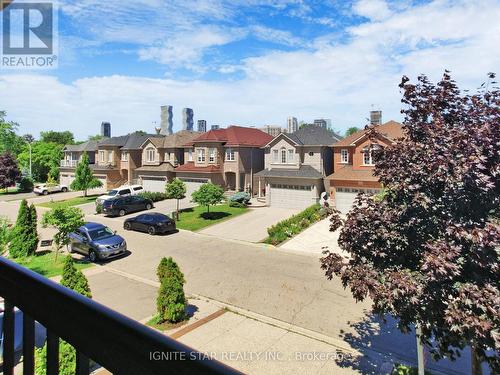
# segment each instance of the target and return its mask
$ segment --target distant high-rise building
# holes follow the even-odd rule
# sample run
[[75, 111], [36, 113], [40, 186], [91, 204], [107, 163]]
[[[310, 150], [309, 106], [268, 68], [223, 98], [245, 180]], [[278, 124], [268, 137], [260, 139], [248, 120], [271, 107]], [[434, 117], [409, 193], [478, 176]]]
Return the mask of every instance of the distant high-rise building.
[[382, 123], [382, 111], [378, 110], [376, 111], [370, 111], [370, 124], [375, 125], [381, 125]]
[[287, 127], [286, 129], [288, 133], [292, 133], [298, 130], [298, 122], [296, 117], [293, 117], [291, 116], [287, 118]]
[[207, 124], [206, 120], [198, 120], [197, 123], [197, 131], [200, 132], [206, 132], [207, 130]]
[[101, 125], [101, 136], [104, 138], [110, 138], [111, 136], [111, 124], [108, 122], [102, 122]]
[[216, 130], [220, 129], [220, 125], [211, 125], [211, 130]]
[[161, 106], [161, 115], [160, 134], [165, 135], [169, 135], [173, 134], [173, 115], [172, 111], [173, 107], [169, 105], [163, 105], [165, 106]]
[[327, 127], [327, 120], [323, 119], [315, 119], [314, 121], [314, 125], [322, 127], [326, 129]]
[[267, 125], [262, 128], [260, 128], [260, 130], [274, 137], [282, 133], [283, 131], [282, 127], [270, 125]]
[[185, 130], [192, 131], [193, 129], [194, 124], [193, 121], [193, 110], [190, 108], [183, 108], [182, 113], [183, 118], [182, 122], [183, 126], [183, 130]]

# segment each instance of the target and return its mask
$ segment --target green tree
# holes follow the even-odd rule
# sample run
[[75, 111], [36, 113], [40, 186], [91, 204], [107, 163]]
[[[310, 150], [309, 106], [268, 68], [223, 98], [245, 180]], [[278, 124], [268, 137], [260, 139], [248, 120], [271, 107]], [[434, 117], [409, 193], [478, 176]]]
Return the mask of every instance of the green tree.
[[85, 198], [87, 195], [87, 190], [93, 188], [102, 187], [102, 182], [98, 179], [93, 176], [93, 172], [89, 166], [89, 160], [88, 156], [86, 152], [84, 152], [81, 159], [78, 164], [76, 168], [75, 174], [75, 178], [70, 185], [70, 189], [79, 191], [83, 190]]
[[33, 204], [29, 207], [26, 200], [22, 200], [20, 206], [15, 226], [12, 231], [11, 240], [9, 247], [9, 253], [11, 257], [16, 258], [30, 256], [34, 254], [38, 245], [37, 220], [36, 210]]
[[97, 135], [88, 136], [88, 140], [91, 141], [98, 141], [104, 138], [103, 137], [101, 134], [95, 134]]
[[166, 191], [167, 199], [176, 199], [177, 201], [177, 207], [176, 209], [177, 213], [177, 217], [179, 217], [179, 201], [180, 199], [184, 199], [186, 194], [186, 186], [184, 182], [177, 178], [174, 178], [171, 182], [166, 185]]
[[[87, 279], [84, 274], [75, 267], [73, 259], [71, 256], [67, 256], [65, 260], [61, 282], [62, 285], [88, 298], [92, 298], [91, 291]], [[73, 346], [63, 340], [59, 340], [59, 374], [64, 375], [71, 375], [75, 374], [76, 368], [76, 352]], [[35, 375], [46, 375], [47, 344], [45, 344], [41, 349], [37, 349], [35, 353]]]
[[12, 186], [21, 179], [21, 173], [19, 170], [15, 157], [9, 152], [4, 152], [6, 153], [0, 154], [0, 188], [7, 189]]
[[[63, 145], [50, 142], [50, 143], [38, 141], [33, 143], [32, 144], [32, 176], [35, 181], [46, 181], [49, 174], [56, 179], [58, 178], [60, 161], [63, 156]], [[29, 170], [29, 163], [30, 157], [29, 148], [26, 144], [18, 157], [18, 160], [22, 170]]]
[[25, 142], [22, 138], [16, 134], [19, 125], [13, 121], [8, 122], [5, 120], [6, 112], [4, 111], [0, 111], [0, 154], [8, 151], [17, 156], [21, 151]]
[[161, 323], [166, 321], [174, 323], [184, 320], [186, 316], [186, 312], [185, 311], [187, 302], [183, 288], [184, 282], [184, 277], [178, 266], [172, 258], [163, 258], [157, 270], [157, 271], [161, 284], [158, 294], [157, 301], [157, 322]]
[[84, 215], [80, 208], [69, 206], [58, 206], [45, 213], [42, 218], [42, 224], [45, 228], [49, 226], [56, 228], [57, 232], [54, 236], [54, 242], [56, 249], [56, 255], [55, 259], [57, 260], [57, 256], [62, 246], [69, 244], [69, 240], [68, 235], [84, 224]]
[[218, 204], [224, 200], [224, 192], [221, 187], [211, 183], [204, 183], [197, 191], [193, 192], [192, 197], [193, 202], [197, 203], [200, 205], [207, 207], [207, 212], [210, 212], [210, 206]]
[[346, 130], [345, 135], [345, 137], [349, 136], [361, 130], [359, 128], [354, 126], [355, 127], [350, 127]]
[[11, 232], [9, 220], [5, 217], [0, 217], [0, 255], [1, 255], [6, 251], [8, 242], [9, 242]]
[[41, 140], [42, 142], [49, 143], [55, 143], [63, 146], [69, 144], [74, 144], [75, 142], [73, 133], [69, 131], [63, 131], [61, 132], [55, 131], [49, 130], [51, 131], [44, 131], [40, 132]]

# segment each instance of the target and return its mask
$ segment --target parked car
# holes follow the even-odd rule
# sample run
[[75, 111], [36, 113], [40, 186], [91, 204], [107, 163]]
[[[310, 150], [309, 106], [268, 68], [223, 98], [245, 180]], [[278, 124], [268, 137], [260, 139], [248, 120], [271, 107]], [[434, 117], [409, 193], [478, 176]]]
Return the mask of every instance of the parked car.
[[34, 187], [33, 191], [35, 194], [42, 195], [46, 195], [50, 193], [61, 192], [65, 192], [69, 191], [68, 186], [61, 184], [54, 184], [56, 185], [48, 184], [36, 184]]
[[102, 208], [102, 212], [108, 215], [113, 216], [123, 216], [128, 213], [139, 211], [146, 210], [153, 208], [153, 202], [149, 199], [144, 198], [140, 196], [128, 196], [126, 197], [122, 197], [111, 199], [104, 201]]
[[160, 213], [146, 213], [130, 218], [126, 219], [124, 223], [124, 229], [129, 230], [134, 230], [148, 233], [152, 235], [163, 233], [171, 232], [176, 230], [176, 226], [175, 221], [168, 216]]
[[113, 199], [119, 197], [123, 197], [140, 194], [140, 193], [145, 191], [141, 185], [131, 185], [129, 186], [123, 186], [119, 188], [111, 190], [106, 194], [99, 196], [96, 200], [96, 205], [102, 205], [106, 200]]
[[87, 255], [92, 262], [108, 259], [121, 255], [127, 251], [127, 244], [123, 237], [117, 234], [109, 228], [99, 223], [88, 222], [75, 231], [69, 234], [69, 238], [70, 242], [68, 246], [68, 250], [70, 253], [75, 252]]

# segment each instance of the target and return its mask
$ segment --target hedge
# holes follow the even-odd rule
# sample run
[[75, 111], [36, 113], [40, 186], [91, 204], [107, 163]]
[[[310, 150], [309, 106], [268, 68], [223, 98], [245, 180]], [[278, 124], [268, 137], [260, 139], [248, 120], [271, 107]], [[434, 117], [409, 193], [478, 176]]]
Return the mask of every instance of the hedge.
[[162, 201], [167, 199], [167, 197], [166, 193], [160, 192], [154, 192], [146, 191], [141, 193], [138, 195], [146, 199], [148, 199], [154, 202]]
[[263, 242], [275, 245], [279, 244], [301, 232], [312, 224], [324, 218], [328, 215], [327, 211], [318, 204], [309, 207], [299, 213], [274, 225], [268, 228], [268, 238]]

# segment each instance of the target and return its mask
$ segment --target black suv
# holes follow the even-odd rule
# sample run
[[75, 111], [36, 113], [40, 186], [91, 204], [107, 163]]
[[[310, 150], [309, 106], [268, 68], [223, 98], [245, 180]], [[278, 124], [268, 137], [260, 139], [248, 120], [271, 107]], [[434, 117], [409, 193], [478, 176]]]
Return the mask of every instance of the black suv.
[[114, 216], [123, 216], [128, 213], [144, 210], [144, 209], [148, 210], [153, 208], [153, 204], [151, 200], [136, 195], [134, 196], [120, 197], [107, 200], [103, 201], [103, 213], [107, 215]]

